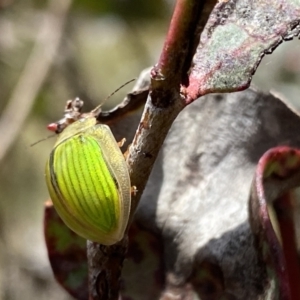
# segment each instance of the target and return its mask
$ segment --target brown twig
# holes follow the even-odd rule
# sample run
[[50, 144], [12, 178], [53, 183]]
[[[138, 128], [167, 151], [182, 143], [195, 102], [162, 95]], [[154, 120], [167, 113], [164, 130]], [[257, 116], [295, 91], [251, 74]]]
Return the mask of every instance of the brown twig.
[[54, 59], [63, 34], [63, 30], [68, 12], [72, 2], [71, 0], [62, 1], [56, 0], [50, 0], [47, 14], [45, 16], [44, 21], [37, 35], [35, 45], [26, 63], [25, 67], [15, 88], [12, 93], [11, 97], [1, 116], [0, 123], [0, 133], [2, 133], [0, 137], [1, 142], [0, 153], [0, 161], [1, 161], [15, 140], [32, 108], [35, 98], [43, 84]]
[[87, 243], [88, 269], [89, 267], [89, 285], [90, 289], [89, 300], [112, 299], [118, 299], [119, 293], [119, 280], [121, 273], [127, 247], [127, 238], [124, 238], [122, 241], [116, 244], [109, 247], [101, 245], [97, 243], [89, 241]]
[[[196, 29], [196, 20], [199, 16], [204, 5], [205, 1], [193, 0], [178, 0], [176, 4], [174, 13], [166, 40], [160, 59], [158, 63], [151, 73], [151, 84], [150, 91], [143, 115], [133, 142], [129, 149], [128, 161], [132, 185], [137, 186], [138, 193], [132, 197], [131, 208], [131, 221], [157, 156], [165, 138], [173, 122], [179, 113], [186, 105], [185, 100], [180, 93], [180, 89], [181, 85], [187, 76], [186, 71], [186, 60], [191, 58], [191, 51], [190, 47], [194, 47], [190, 40], [195, 40], [191, 35]], [[101, 252], [96, 250], [97, 255], [88, 254], [90, 279], [89, 286], [90, 300], [114, 300], [118, 299], [116, 291], [110, 291], [117, 287], [119, 282], [118, 271], [112, 276], [110, 268], [114, 261], [123, 261], [126, 252], [127, 240], [126, 236], [123, 241], [111, 247], [97, 246], [93, 243], [88, 243], [88, 253], [95, 253], [95, 248], [101, 247]], [[110, 290], [104, 293], [99, 294], [99, 291], [104, 290], [102, 284]]]

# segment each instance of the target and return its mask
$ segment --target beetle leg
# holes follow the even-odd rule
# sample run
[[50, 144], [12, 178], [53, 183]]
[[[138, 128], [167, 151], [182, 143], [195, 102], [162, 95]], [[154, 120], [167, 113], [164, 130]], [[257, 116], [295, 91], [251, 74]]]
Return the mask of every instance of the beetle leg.
[[136, 196], [138, 191], [136, 186], [131, 186], [131, 195]]
[[129, 154], [129, 148], [131, 144], [130, 143], [127, 147], [127, 149], [123, 154], [125, 160], [126, 160]]
[[120, 139], [122, 140], [118, 142], [118, 146], [121, 148], [125, 143], [126, 142], [126, 138], [122, 138], [124, 139]]

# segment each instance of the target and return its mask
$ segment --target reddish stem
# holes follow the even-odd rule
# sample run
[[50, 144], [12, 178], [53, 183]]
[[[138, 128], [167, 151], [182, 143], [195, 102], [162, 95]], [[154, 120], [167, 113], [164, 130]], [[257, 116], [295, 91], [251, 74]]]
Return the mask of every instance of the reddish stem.
[[275, 201], [274, 206], [276, 213], [278, 221], [281, 234], [283, 252], [285, 260], [286, 266], [286, 273], [287, 271], [289, 289], [290, 289], [291, 300], [300, 300], [300, 274], [298, 257], [297, 250], [297, 246], [295, 238], [295, 231], [293, 219], [293, 198], [291, 193], [287, 193], [280, 197]]
[[164, 80], [169, 81], [173, 86], [178, 86], [186, 75], [183, 67], [187, 58], [193, 39], [193, 35], [196, 30], [195, 28], [200, 9], [206, 1], [202, 0], [177, 0], [167, 36], [164, 45], [159, 61], [152, 72], [152, 78], [157, 81], [158, 86]]

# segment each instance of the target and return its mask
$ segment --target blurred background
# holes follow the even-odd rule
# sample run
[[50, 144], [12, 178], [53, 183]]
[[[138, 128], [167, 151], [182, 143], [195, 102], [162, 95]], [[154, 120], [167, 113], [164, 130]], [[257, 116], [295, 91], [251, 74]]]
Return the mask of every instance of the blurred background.
[[[49, 134], [46, 129], [46, 125], [61, 118], [66, 100], [78, 96], [85, 100], [87, 110], [92, 109], [123, 83], [138, 76], [141, 70], [156, 63], [161, 50], [175, 1], [165, 0], [154, 1], [124, 0], [97, 1], [93, 0], [50, 0], [46, 1], [30, 0], [0, 0], [0, 203], [0, 300], [54, 299], [59, 300], [72, 299], [54, 281], [47, 257], [43, 235], [43, 205], [48, 196], [44, 179], [44, 166], [55, 140], [49, 139], [32, 147], [30, 145]], [[300, 107], [299, 93], [300, 77], [300, 40], [282, 44], [272, 55], [264, 58], [254, 78], [255, 85], [265, 90], [274, 89], [286, 97], [296, 108]], [[110, 105], [121, 100], [130, 89], [129, 85], [108, 101]]]

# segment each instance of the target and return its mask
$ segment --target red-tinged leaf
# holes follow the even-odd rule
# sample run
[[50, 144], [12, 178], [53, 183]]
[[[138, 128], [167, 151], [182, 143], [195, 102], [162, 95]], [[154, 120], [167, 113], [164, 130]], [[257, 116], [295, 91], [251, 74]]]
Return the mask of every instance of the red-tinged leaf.
[[187, 101], [190, 102], [202, 95], [214, 92], [221, 92], [238, 91], [247, 88], [251, 81], [252, 77], [262, 58], [266, 53], [270, 53], [284, 40], [291, 39], [299, 34], [300, 29], [299, 25], [300, 21], [300, 2], [293, 0], [280, 0], [266, 1], [256, 0], [252, 1], [246, 0], [239, 0], [235, 1], [219, 1], [212, 12], [201, 37], [193, 62], [189, 79], [189, 85], [186, 90], [187, 94]]
[[49, 201], [45, 205], [44, 226], [44, 231], [47, 249], [50, 262], [55, 278], [61, 285], [65, 289], [74, 297], [79, 300], [88, 300], [88, 276], [86, 252], [86, 240], [80, 237], [68, 228], [59, 217], [51, 202]]
[[300, 266], [298, 258], [294, 216], [295, 217], [296, 204], [292, 189], [300, 186], [300, 149], [285, 147], [278, 147], [270, 150], [263, 155], [258, 164], [252, 188], [250, 203], [250, 222], [260, 253], [261, 258], [266, 264], [269, 276], [270, 286], [269, 294], [272, 295], [272, 299], [288, 299], [286, 300], [300, 299]]

